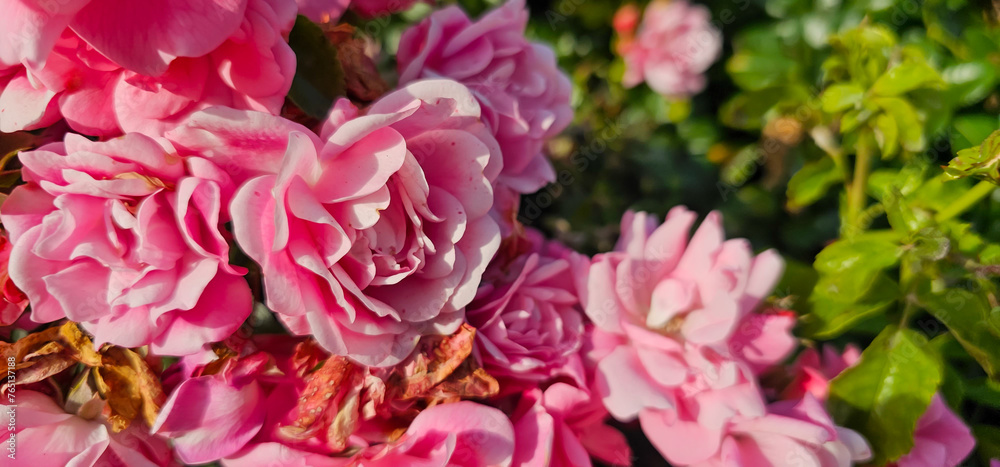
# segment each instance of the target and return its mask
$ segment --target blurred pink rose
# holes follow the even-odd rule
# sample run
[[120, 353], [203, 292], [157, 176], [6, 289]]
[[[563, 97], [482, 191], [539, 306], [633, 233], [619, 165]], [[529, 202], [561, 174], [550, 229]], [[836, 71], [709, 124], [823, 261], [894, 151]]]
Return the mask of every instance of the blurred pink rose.
[[474, 22], [458, 7], [452, 6], [435, 12], [419, 24], [403, 32], [397, 58], [401, 84], [422, 78], [445, 77], [459, 81], [471, 89], [483, 108], [482, 117], [500, 144], [504, 160], [499, 182], [519, 193], [530, 193], [555, 180], [554, 170], [543, 153], [543, 142], [562, 131], [572, 121], [573, 113], [570, 104], [571, 85], [567, 77], [557, 67], [554, 53], [548, 46], [527, 41], [524, 37], [528, 16], [523, 0], [511, 0]]
[[537, 387], [523, 394], [513, 416], [516, 446], [513, 465], [528, 467], [560, 467], [591, 466], [591, 455], [610, 465], [631, 465], [631, 451], [623, 434], [604, 423], [607, 414], [602, 405], [585, 390], [563, 383], [555, 383], [543, 391]]
[[574, 381], [580, 387], [587, 387], [579, 352], [582, 338], [584, 316], [579, 297], [585, 292], [589, 259], [554, 241], [546, 241], [540, 232], [528, 229], [522, 238], [512, 238], [510, 242], [518, 251], [499, 255], [487, 270], [475, 299], [466, 309], [467, 319], [477, 330], [477, 344], [485, 369], [501, 382], [501, 390], [505, 393], [520, 391], [550, 379], [564, 377]]
[[16, 448], [14, 464], [41, 466], [67, 466], [84, 467], [114, 465], [157, 466], [176, 466], [169, 446], [166, 440], [147, 434], [144, 429], [134, 425], [116, 434], [99, 417], [91, 419], [67, 413], [46, 394], [26, 389], [17, 389], [16, 394], [16, 406], [0, 405], [0, 415], [5, 420], [13, 420], [16, 416]]
[[337, 104], [323, 130], [322, 140], [302, 127], [278, 117], [223, 109], [198, 114], [167, 136], [180, 147], [202, 152], [243, 183], [231, 204], [235, 236], [242, 249], [262, 267], [268, 305], [295, 335], [312, 334], [329, 351], [371, 366], [390, 366], [409, 355], [421, 335], [454, 333], [464, 318], [464, 307], [474, 298], [480, 277], [499, 246], [499, 229], [489, 213], [493, 203], [492, 185], [502, 164], [495, 141], [480, 121], [479, 105], [463, 85], [446, 79], [415, 82], [381, 98], [360, 115], [346, 99]]
[[[386, 16], [398, 12], [404, 11], [410, 8], [421, 0], [353, 0], [350, 5], [351, 9], [366, 18], [374, 18]], [[429, 4], [434, 0], [422, 0]]]
[[834, 346], [828, 344], [822, 347], [822, 353], [812, 348], [805, 349], [798, 357], [791, 369], [794, 379], [783, 391], [781, 395], [782, 399], [793, 399], [802, 398], [807, 392], [823, 402], [827, 399], [830, 380], [837, 376], [840, 372], [853, 365], [860, 359], [860, 350], [852, 344], [847, 345], [843, 353], [838, 352]]
[[[122, 39], [138, 33], [132, 26], [151, 22], [146, 18], [131, 18], [145, 7], [114, 8], [105, 12], [107, 0], [94, 0], [80, 12], [91, 25], [58, 32], [41, 61], [22, 60], [26, 67], [15, 61], [7, 72], [13, 78], [0, 88], [0, 131], [30, 130], [50, 125], [62, 116], [76, 132], [101, 137], [136, 131], [152, 134], [160, 134], [186, 114], [215, 104], [279, 114], [294, 73], [295, 57], [282, 35], [290, 30], [296, 11], [295, 5], [282, 0], [252, 0], [240, 2], [202, 2], [194, 6], [181, 2], [170, 5], [185, 12], [171, 12], [168, 6], [150, 7], [151, 12], [164, 15], [155, 26], [170, 30], [176, 37], [158, 36], [159, 30], [141, 31], [147, 41], [160, 40], [192, 52], [174, 57], [166, 53], [170, 46], [156, 50], [143, 50], [148, 44], [129, 40], [124, 48], [121, 39], [109, 39], [104, 36], [119, 34]], [[214, 13], [215, 19], [196, 32], [181, 32], [171, 29], [183, 25], [192, 26], [206, 19], [190, 17], [197, 13]], [[130, 17], [122, 23], [103, 23], [115, 15]], [[96, 8], [112, 16], [100, 19], [88, 12]], [[239, 10], [235, 23], [230, 21], [230, 9]], [[32, 21], [43, 21], [38, 27], [48, 27], [44, 19], [32, 17]], [[185, 41], [208, 41], [184, 46]], [[0, 63], [5, 48], [0, 42]], [[211, 10], [214, 3], [224, 12]], [[152, 59], [141, 54], [155, 53]], [[126, 32], [120, 29], [127, 23]]]
[[220, 230], [232, 185], [227, 176], [202, 158], [181, 159], [146, 135], [132, 134], [105, 142], [95, 142], [71, 133], [62, 142], [19, 153], [25, 185], [17, 187], [3, 205], [0, 217], [13, 245], [9, 266], [10, 277], [32, 302], [32, 321], [49, 322], [65, 318], [82, 323], [95, 336], [95, 344], [109, 342], [127, 347], [149, 346], [159, 354], [185, 354], [197, 351], [206, 343], [224, 339], [240, 326], [252, 309], [252, 298], [242, 269], [228, 265], [229, 247]]
[[623, 83], [627, 87], [633, 87], [645, 81], [656, 93], [671, 96], [686, 96], [698, 93], [706, 87], [704, 73], [718, 57], [721, 51], [722, 41], [721, 33], [710, 24], [710, 13], [705, 6], [688, 4], [685, 0], [656, 0], [648, 5], [633, 39], [630, 34], [624, 35], [618, 47], [626, 66]]

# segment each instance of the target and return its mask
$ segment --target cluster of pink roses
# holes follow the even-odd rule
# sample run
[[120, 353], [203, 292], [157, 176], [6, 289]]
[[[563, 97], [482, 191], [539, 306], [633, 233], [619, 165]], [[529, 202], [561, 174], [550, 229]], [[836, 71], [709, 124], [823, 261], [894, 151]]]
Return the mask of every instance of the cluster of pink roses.
[[[0, 25], [0, 132], [31, 130], [65, 122], [65, 138], [18, 155], [23, 181], [0, 207], [5, 238], [0, 237], [1, 325], [28, 328], [64, 320], [80, 323], [100, 348], [141, 348], [145, 358], [181, 357], [157, 379], [168, 396], [157, 406], [154, 421], [121, 427], [104, 403], [119, 386], [102, 381], [88, 400], [61, 397], [63, 365], [16, 391], [17, 429], [18, 455], [39, 465], [170, 465], [179, 462], [253, 466], [550, 465], [632, 464], [631, 449], [619, 427], [637, 421], [648, 439], [673, 465], [789, 465], [841, 466], [870, 458], [867, 442], [857, 433], [835, 425], [822, 405], [830, 375], [811, 353], [794, 366], [802, 375], [776, 398], [766, 394], [759, 377], [795, 351], [794, 314], [765, 305], [783, 269], [781, 257], [770, 251], [754, 256], [747, 241], [725, 240], [718, 214], [710, 214], [689, 240], [696, 214], [676, 207], [662, 225], [646, 213], [626, 213], [617, 249], [590, 259], [517, 222], [518, 198], [555, 180], [542, 146], [571, 122], [570, 85], [549, 48], [524, 39], [528, 15], [523, 0], [512, 0], [474, 21], [456, 6], [437, 10], [403, 34], [398, 55], [399, 87], [362, 108], [344, 97], [312, 128], [281, 115], [297, 64], [286, 38], [297, 13], [326, 23], [350, 8], [368, 18], [408, 8], [414, 1], [229, 0], [122, 2], [110, 0], [10, 0]], [[685, 10], [679, 25], [668, 24], [678, 3], [648, 12], [628, 63], [662, 93], [696, 93], [707, 61], [701, 56], [664, 64], [656, 40], [697, 29], [703, 10]], [[956, 465], [972, 449], [967, 430], [938, 398], [920, 423], [932, 448], [916, 448], [900, 465]], [[262, 301], [290, 335], [248, 335], [256, 300]]]

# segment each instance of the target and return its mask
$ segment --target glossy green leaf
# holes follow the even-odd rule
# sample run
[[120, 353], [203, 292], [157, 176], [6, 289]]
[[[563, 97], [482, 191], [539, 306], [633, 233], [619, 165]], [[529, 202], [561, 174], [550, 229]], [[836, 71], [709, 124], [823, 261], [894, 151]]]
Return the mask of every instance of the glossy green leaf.
[[873, 94], [881, 96], [899, 96], [919, 88], [928, 88], [941, 89], [945, 87], [945, 83], [936, 70], [924, 61], [909, 60], [890, 68], [887, 72], [878, 78], [870, 90]]
[[959, 151], [955, 158], [951, 160], [945, 170], [948, 175], [954, 178], [959, 178], [972, 176], [988, 180], [1000, 184], [1000, 129], [985, 139], [981, 145]]
[[787, 191], [787, 209], [794, 211], [813, 204], [824, 196], [830, 187], [841, 181], [842, 176], [830, 157], [825, 157], [820, 160], [808, 163], [795, 173], [789, 181]]
[[859, 362], [843, 372], [831, 382], [829, 403], [831, 412], [839, 423], [861, 432], [872, 445], [875, 465], [894, 461], [911, 450], [914, 444], [913, 434], [918, 420], [925, 411], [941, 383], [942, 373], [940, 360], [933, 352], [926, 339], [916, 331], [889, 326], [864, 351]]
[[920, 305], [941, 322], [945, 324], [965, 350], [979, 363], [991, 378], [1000, 380], [1000, 313], [994, 313], [984, 294], [960, 288], [947, 288], [940, 290], [934, 290], [930, 281], [926, 280], [919, 284], [917, 295]]
[[836, 113], [857, 106], [862, 100], [865, 91], [858, 85], [851, 83], [845, 84], [835, 84], [826, 89], [820, 97], [821, 104], [824, 111], [830, 113]]
[[906, 99], [895, 97], [872, 98], [871, 102], [881, 108], [887, 115], [895, 120], [898, 131], [900, 146], [909, 152], [920, 152], [926, 147], [923, 124], [916, 109]]

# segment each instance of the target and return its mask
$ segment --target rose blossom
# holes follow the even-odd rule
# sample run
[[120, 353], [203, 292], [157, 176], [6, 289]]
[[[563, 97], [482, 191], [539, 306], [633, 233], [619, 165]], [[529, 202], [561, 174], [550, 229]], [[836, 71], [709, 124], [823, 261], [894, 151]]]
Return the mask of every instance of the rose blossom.
[[681, 206], [670, 211], [664, 223], [658, 226], [655, 218], [645, 213], [627, 212], [622, 220], [621, 236], [614, 252], [596, 255], [590, 270], [587, 314], [600, 329], [618, 335], [628, 335], [627, 325], [668, 335], [679, 345], [686, 342], [723, 348], [740, 356], [757, 368], [777, 362], [794, 348], [795, 342], [789, 333], [795, 319], [786, 313], [766, 314], [753, 313], [761, 301], [769, 294], [781, 276], [783, 261], [775, 251], [768, 250], [755, 257], [748, 242], [742, 239], [725, 240], [720, 217], [717, 213], [710, 213], [688, 242], [688, 234], [696, 215]]
[[474, 297], [483, 272], [499, 246], [498, 224], [488, 215], [493, 202], [491, 185], [502, 165], [495, 141], [479, 120], [480, 108], [466, 87], [447, 79], [415, 82], [378, 100], [362, 115], [346, 100], [339, 101], [324, 127], [322, 140], [293, 122], [263, 114], [221, 110], [198, 115], [167, 136], [179, 146], [203, 153], [243, 182], [231, 205], [236, 241], [262, 268], [268, 305], [294, 334], [312, 334], [329, 351], [371, 366], [391, 366], [408, 355], [422, 334], [450, 334], [463, 322], [463, 309]]
[[105, 142], [93, 142], [71, 133], [62, 142], [19, 153], [25, 185], [17, 187], [3, 205], [0, 217], [14, 247], [9, 260], [9, 276], [31, 301], [33, 322], [50, 322], [64, 318], [83, 323], [99, 344], [109, 342], [128, 347], [150, 346], [157, 353], [184, 354], [196, 351], [205, 343], [223, 339], [239, 327], [251, 311], [252, 299], [241, 269], [228, 265], [229, 248], [219, 229], [232, 186], [227, 176], [202, 158], [181, 159], [146, 135], [132, 134]]
[[519, 193], [531, 193], [555, 179], [554, 171], [542, 151], [544, 142], [562, 131], [572, 119], [570, 100], [571, 85], [568, 79], [557, 67], [553, 51], [546, 46], [528, 41], [524, 38], [528, 14], [523, 0], [512, 0], [474, 22], [458, 7], [453, 6], [434, 12], [419, 24], [410, 28], [402, 35], [397, 58], [401, 84], [422, 78], [445, 77], [459, 81], [471, 89], [483, 108], [483, 119], [495, 136], [502, 150], [504, 161], [499, 181]]
[[[177, 26], [176, 22], [191, 23], [185, 17], [193, 12], [156, 12], [164, 15], [151, 31], [143, 31], [141, 37], [179, 44], [188, 41], [202, 41], [184, 47], [192, 53], [172, 57], [160, 64], [170, 46], [153, 52], [137, 47], [119, 52], [117, 41], [105, 41], [106, 29], [121, 29], [122, 22], [62, 30], [45, 53], [44, 60], [22, 60], [26, 66], [12, 61], [12, 79], [0, 89], [0, 130], [7, 132], [44, 127], [63, 117], [76, 132], [96, 136], [109, 136], [133, 130], [156, 135], [168, 128], [179, 118], [193, 111], [216, 105], [279, 113], [294, 74], [295, 57], [281, 34], [290, 30], [295, 13], [295, 5], [281, 0], [250, 0], [230, 3], [240, 12], [235, 22], [230, 22], [229, 13], [212, 12], [216, 21], [197, 32], [171, 32], [177, 37], [159, 37], [157, 28], [169, 29]], [[95, 0], [79, 12], [93, 22], [101, 22], [127, 12], [114, 7], [104, 19], [91, 18], [89, 10], [105, 8], [104, 1]], [[196, 10], [211, 10], [212, 2], [200, 2]], [[50, 27], [43, 19], [34, 18], [40, 28]], [[151, 62], [143, 53], [157, 53]], [[133, 25], [138, 19], [130, 18], [123, 22]], [[0, 43], [0, 58], [4, 50]]]
[[[811, 420], [817, 427], [808, 432], [794, 433], [793, 423], [770, 413], [756, 384], [756, 373], [784, 358], [796, 343], [788, 332], [795, 321], [786, 313], [755, 313], [760, 301], [770, 293], [782, 271], [782, 259], [770, 250], [754, 257], [746, 240], [724, 240], [719, 215], [711, 213], [688, 242], [688, 232], [696, 216], [680, 206], [671, 210], [662, 226], [646, 213], [626, 213], [616, 251], [596, 256], [591, 265], [585, 309], [595, 326], [586, 350], [588, 360], [596, 372], [595, 391], [614, 418], [627, 423], [638, 418], [646, 435], [662, 454], [675, 465], [698, 464], [726, 458], [734, 448], [723, 448], [744, 438], [740, 426], [774, 422], [778, 438], [746, 441], [767, 446], [779, 442], [786, 446], [801, 446], [805, 453], [828, 448], [837, 451], [833, 458], [843, 460], [862, 455], [854, 449], [841, 449], [843, 442], [825, 420]], [[811, 465], [830, 465], [824, 456]]]
[[17, 287], [10, 278], [8, 271], [9, 260], [13, 247], [6, 235], [0, 233], [0, 308], [0, 326], [9, 326], [17, 322], [28, 305], [27, 297]]
[[556, 383], [543, 390], [536, 388], [524, 392], [513, 415], [515, 436], [514, 466], [558, 467], [591, 466], [590, 456], [593, 456], [610, 465], [631, 465], [631, 451], [625, 437], [618, 431], [603, 423], [608, 414], [599, 401], [591, 396], [587, 391], [564, 383]]
[[618, 48], [626, 67], [622, 83], [627, 87], [633, 87], [644, 81], [657, 93], [673, 96], [685, 96], [699, 93], [705, 86], [704, 73], [718, 57], [721, 51], [721, 34], [709, 24], [710, 13], [705, 6], [688, 4], [685, 0], [656, 0], [647, 6], [634, 38], [629, 34], [624, 34]]
[[467, 319], [477, 330], [477, 343], [486, 370], [501, 381], [501, 390], [505, 393], [522, 390], [549, 379], [562, 376], [576, 381], [578, 386], [585, 386], [582, 364], [578, 353], [583, 332], [583, 312], [579, 298], [585, 291], [589, 259], [553, 241], [547, 242], [539, 231], [528, 229], [523, 237], [510, 240], [513, 249], [522, 250], [499, 255], [487, 270], [475, 299], [466, 309]]
[[76, 466], [85, 467], [107, 465], [164, 466], [175, 465], [170, 448], [165, 440], [148, 434], [141, 428], [132, 426], [118, 433], [113, 432], [99, 417], [87, 418], [67, 413], [47, 395], [33, 390], [17, 389], [16, 394], [16, 406], [0, 405], [0, 416], [5, 420], [13, 420], [16, 415], [16, 463], [40, 466]]

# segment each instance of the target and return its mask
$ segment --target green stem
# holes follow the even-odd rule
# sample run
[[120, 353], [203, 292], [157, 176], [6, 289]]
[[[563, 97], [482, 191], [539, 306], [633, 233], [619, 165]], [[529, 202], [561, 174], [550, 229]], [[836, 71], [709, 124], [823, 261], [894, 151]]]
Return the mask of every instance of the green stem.
[[848, 202], [847, 229], [842, 229], [845, 233], [862, 232], [866, 226], [862, 226], [860, 221], [861, 215], [865, 207], [867, 179], [871, 170], [873, 151], [865, 135], [861, 135], [856, 145], [857, 152], [856, 157], [853, 178], [848, 188]]
[[965, 212], [984, 198], [992, 193], [998, 187], [990, 181], [981, 181], [965, 193], [958, 199], [942, 211], [939, 211], [935, 217], [935, 221], [940, 223], [953, 218]]

